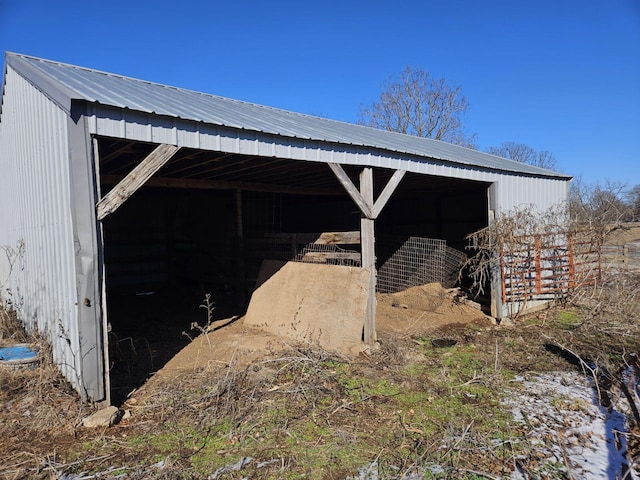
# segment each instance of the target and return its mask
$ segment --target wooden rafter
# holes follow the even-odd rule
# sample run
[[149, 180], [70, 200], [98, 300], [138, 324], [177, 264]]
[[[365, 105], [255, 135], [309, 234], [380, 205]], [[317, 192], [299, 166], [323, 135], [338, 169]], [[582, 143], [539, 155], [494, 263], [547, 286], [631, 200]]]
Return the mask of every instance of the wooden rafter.
[[[203, 179], [178, 178], [168, 177], [152, 177], [145, 184], [146, 186], [155, 187], [179, 189], [222, 190], [239, 189], [243, 191], [278, 193], [304, 195], [338, 195], [343, 193], [341, 189], [335, 188], [329, 188], [294, 186], [281, 185], [247, 182]], [[119, 175], [103, 175], [100, 180], [105, 184], [115, 184], [121, 181], [123, 177]]]

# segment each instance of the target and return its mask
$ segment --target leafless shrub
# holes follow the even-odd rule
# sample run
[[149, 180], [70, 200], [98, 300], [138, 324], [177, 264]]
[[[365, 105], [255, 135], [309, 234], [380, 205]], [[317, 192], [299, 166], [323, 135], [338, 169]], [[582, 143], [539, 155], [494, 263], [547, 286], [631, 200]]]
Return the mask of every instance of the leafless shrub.
[[[46, 475], [38, 476], [42, 469], [42, 456], [29, 453], [40, 444], [52, 444], [58, 436], [73, 436], [77, 430], [82, 419], [90, 407], [81, 402], [77, 394], [67, 381], [63, 378], [53, 362], [50, 344], [45, 339], [29, 337], [23, 334], [25, 339], [37, 346], [40, 360], [34, 367], [19, 369], [0, 367], [0, 438], [9, 441], [0, 440], [0, 448], [3, 452], [4, 459], [0, 468], [0, 478], [50, 478]], [[1, 324], [0, 329], [4, 329], [6, 324]]]
[[399, 334], [387, 334], [384, 339], [380, 339], [379, 345], [380, 345], [379, 349], [374, 352], [374, 358], [375, 364], [385, 368], [389, 366], [402, 364], [405, 360], [405, 350], [403, 347], [402, 349], [403, 341], [408, 341]]
[[517, 209], [508, 213], [502, 214], [493, 220], [489, 226], [466, 236], [469, 243], [468, 249], [475, 253], [467, 261], [465, 266], [472, 281], [472, 290], [483, 294], [491, 280], [492, 271], [500, 270], [503, 252], [519, 251], [525, 243], [532, 243], [532, 238], [542, 233], [553, 241], [560, 237], [565, 237], [570, 228], [567, 211], [564, 207], [552, 208], [545, 212], [538, 212], [532, 207]]
[[593, 288], [587, 288], [577, 289], [570, 298], [571, 303], [582, 308], [585, 316], [585, 328], [596, 328], [601, 332], [619, 337], [629, 337], [639, 333], [640, 323], [640, 274], [637, 272], [621, 270], [608, 270], [603, 277], [601, 284]]
[[593, 379], [600, 405], [608, 409], [614, 408], [626, 414], [630, 430], [629, 434], [628, 455], [635, 458], [640, 455], [640, 447], [635, 439], [640, 438], [640, 364], [638, 357], [640, 350], [640, 276], [639, 272], [623, 271], [606, 271], [601, 283], [594, 287], [577, 289], [571, 297], [571, 303], [579, 313], [581, 322], [573, 325], [564, 335], [558, 332], [549, 338], [553, 345], [578, 362], [572, 362], [586, 375]]
[[[522, 266], [533, 259], [527, 252], [548, 248], [552, 250], [563, 244], [569, 246], [571, 238], [576, 239], [583, 245], [592, 245], [591, 251], [583, 252], [592, 256], [597, 255], [599, 263], [600, 248], [608, 233], [618, 228], [632, 217], [630, 204], [623, 199], [626, 194], [625, 185], [610, 182], [588, 185], [577, 178], [572, 184], [568, 203], [542, 212], [537, 211], [533, 206], [519, 209], [498, 215], [488, 227], [468, 235], [469, 247], [475, 254], [467, 261], [466, 267], [472, 282], [472, 289], [482, 294], [493, 279], [492, 272], [498, 271], [506, 266], [508, 270], [519, 271], [527, 268]], [[536, 238], [545, 237], [551, 246], [533, 245]], [[505, 252], [517, 252], [517, 255], [504, 257]], [[587, 272], [587, 276], [592, 276], [593, 272]], [[571, 290], [574, 285], [567, 285]]]
[[623, 199], [628, 195], [624, 184], [608, 181], [592, 184], [586, 184], [580, 179], [575, 179], [571, 184], [569, 204], [569, 210], [572, 223], [595, 230], [604, 236], [623, 222], [631, 220], [633, 216], [633, 207]]

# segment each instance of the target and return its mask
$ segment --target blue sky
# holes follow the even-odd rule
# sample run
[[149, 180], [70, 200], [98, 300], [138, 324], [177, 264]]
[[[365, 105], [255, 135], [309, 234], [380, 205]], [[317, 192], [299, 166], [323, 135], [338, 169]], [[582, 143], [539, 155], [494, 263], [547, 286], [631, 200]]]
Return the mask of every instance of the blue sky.
[[480, 150], [512, 140], [555, 153], [561, 170], [591, 183], [606, 180], [640, 185], [640, 0], [540, 0], [533, 2], [507, 0], [383, 1], [225, 1], [61, 1], [0, 0], [0, 51], [11, 51], [291, 110], [355, 123], [360, 106], [376, 100], [383, 80], [409, 66], [420, 68], [461, 87], [471, 106], [464, 122], [468, 131], [476, 133]]

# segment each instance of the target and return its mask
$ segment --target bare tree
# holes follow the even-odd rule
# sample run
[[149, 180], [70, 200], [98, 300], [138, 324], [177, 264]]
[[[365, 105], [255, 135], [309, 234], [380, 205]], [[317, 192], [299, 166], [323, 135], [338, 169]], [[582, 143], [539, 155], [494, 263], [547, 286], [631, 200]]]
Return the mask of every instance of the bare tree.
[[622, 222], [629, 221], [633, 215], [631, 206], [623, 200], [626, 192], [624, 184], [616, 182], [606, 181], [593, 184], [586, 184], [579, 177], [572, 181], [570, 189], [569, 208], [571, 220], [575, 223], [595, 229], [604, 235], [619, 227]]
[[627, 192], [627, 201], [631, 209], [632, 217], [632, 221], [640, 221], [640, 184], [637, 184]]
[[434, 79], [427, 71], [406, 67], [398, 78], [389, 77], [381, 89], [380, 99], [368, 106], [361, 106], [358, 123], [376, 128], [435, 139], [476, 149], [475, 134], [468, 134], [464, 131], [461, 120], [469, 105], [467, 99], [462, 95], [460, 87], [448, 84], [444, 78]]
[[557, 163], [554, 153], [545, 150], [541, 151], [537, 151], [528, 145], [514, 142], [505, 142], [499, 147], [489, 147], [487, 150], [488, 153], [517, 161], [542, 168], [553, 170], [557, 170]]

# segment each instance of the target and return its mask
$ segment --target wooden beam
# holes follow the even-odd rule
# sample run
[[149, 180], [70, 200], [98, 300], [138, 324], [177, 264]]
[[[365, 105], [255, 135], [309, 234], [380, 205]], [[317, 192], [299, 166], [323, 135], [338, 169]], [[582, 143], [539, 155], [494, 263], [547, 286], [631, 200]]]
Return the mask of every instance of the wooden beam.
[[[213, 180], [201, 179], [192, 179], [165, 177], [152, 177], [145, 184], [146, 186], [167, 188], [182, 189], [221, 190], [233, 190], [240, 189], [244, 191], [295, 194], [300, 195], [340, 195], [344, 193], [344, 190], [340, 188], [326, 188], [274, 185], [268, 184], [234, 181]], [[103, 184], [115, 184], [122, 180], [124, 177], [120, 175], [104, 175], [100, 177]]]
[[172, 158], [179, 149], [176, 145], [161, 144], [152, 152], [97, 203], [97, 219], [102, 220], [108, 215], [114, 212], [134, 193], [144, 184], [163, 166]]
[[303, 259], [306, 261], [316, 261], [319, 263], [326, 263], [327, 260], [342, 260], [361, 261], [361, 257], [360, 253], [356, 252], [308, 252], [304, 254]]
[[348, 231], [344, 232], [324, 232], [312, 243], [319, 244], [331, 245], [350, 244], [360, 244], [360, 231]]
[[[332, 163], [327, 163], [347, 192], [357, 205], [364, 216], [371, 219], [374, 218], [372, 210], [373, 200], [368, 204], [346, 173], [340, 164]], [[373, 195], [373, 188], [371, 188], [371, 195]], [[371, 187], [373, 183], [371, 180]]]
[[[361, 218], [361, 235], [362, 267], [370, 271], [370, 276], [368, 298], [364, 326], [364, 342], [368, 345], [373, 346], [377, 340], [375, 323], [376, 309], [376, 299], [375, 295], [376, 283], [375, 246], [374, 219], [364, 214]], [[371, 168], [364, 168], [360, 174], [360, 193], [363, 200], [370, 209], [372, 209], [373, 201], [373, 177]]]
[[406, 171], [402, 170], [396, 170], [376, 201], [373, 207], [373, 218], [377, 218], [406, 173]]
[[[98, 270], [100, 290], [100, 312], [98, 316], [102, 322], [100, 326], [102, 330], [102, 359], [105, 373], [104, 378], [105, 399], [101, 403], [105, 406], [111, 406], [111, 383], [109, 351], [109, 324], [107, 302], [107, 295], [106, 272], [104, 257], [104, 233], [102, 223], [97, 223], [96, 228], [97, 236], [98, 258], [100, 266]], [[92, 137], [94, 169], [96, 173], [96, 190], [97, 198], [101, 198], [100, 183], [97, 179], [99, 178], [101, 159], [99, 153], [99, 143], [97, 137]]]

